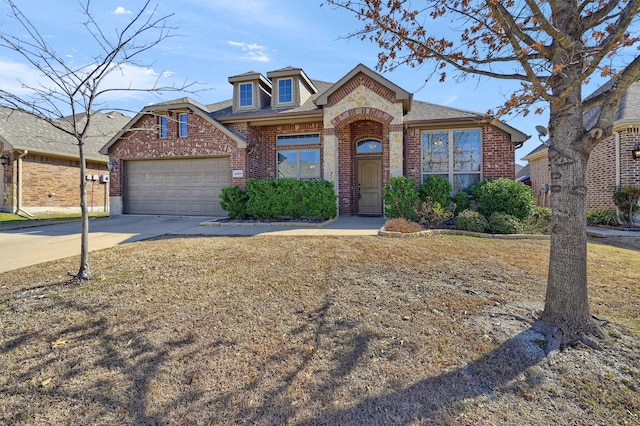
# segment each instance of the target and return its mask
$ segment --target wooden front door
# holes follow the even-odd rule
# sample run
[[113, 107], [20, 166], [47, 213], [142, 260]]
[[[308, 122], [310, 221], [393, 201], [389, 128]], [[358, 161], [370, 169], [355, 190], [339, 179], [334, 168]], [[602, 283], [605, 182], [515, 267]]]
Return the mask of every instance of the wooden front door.
[[382, 159], [362, 159], [358, 160], [358, 214], [363, 215], [382, 215]]

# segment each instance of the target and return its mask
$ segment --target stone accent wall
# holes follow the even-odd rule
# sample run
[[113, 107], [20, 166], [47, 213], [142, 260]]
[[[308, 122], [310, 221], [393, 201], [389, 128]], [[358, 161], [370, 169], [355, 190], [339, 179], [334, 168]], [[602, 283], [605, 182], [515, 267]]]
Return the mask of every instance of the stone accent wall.
[[[325, 140], [325, 155], [329, 160], [324, 163], [326, 176], [336, 176], [339, 211], [340, 215], [352, 215], [357, 213], [357, 163], [355, 155], [355, 143], [368, 136], [382, 141], [382, 169], [383, 186], [388, 184], [389, 177], [403, 175], [402, 127], [403, 114], [402, 103], [394, 101], [395, 97], [392, 91], [360, 73], [334, 93], [329, 100], [329, 104], [324, 109], [324, 134], [328, 136]], [[337, 135], [337, 144], [334, 138], [333, 134]], [[337, 157], [337, 163], [332, 159]]]
[[[111, 177], [111, 196], [122, 196], [122, 161], [133, 159], [191, 158], [204, 157], [230, 157], [230, 164], [231, 170], [241, 170], [246, 171], [246, 150], [237, 148], [237, 143], [224, 133], [207, 122], [197, 114], [189, 114], [188, 121], [188, 137], [178, 137], [178, 129], [177, 114], [169, 115], [168, 133], [166, 138], [160, 138], [157, 131], [151, 130], [156, 128], [157, 117], [150, 115], [144, 116], [132, 127], [145, 130], [133, 131], [125, 133], [120, 140], [110, 148], [109, 157], [118, 162], [118, 167]], [[230, 177], [231, 185], [245, 186], [247, 173], [245, 172], [241, 178]]]

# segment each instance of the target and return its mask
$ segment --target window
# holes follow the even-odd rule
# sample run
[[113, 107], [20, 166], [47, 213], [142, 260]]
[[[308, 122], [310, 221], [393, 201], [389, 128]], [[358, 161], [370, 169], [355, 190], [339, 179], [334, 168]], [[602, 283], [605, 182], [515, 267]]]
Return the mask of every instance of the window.
[[320, 149], [299, 149], [297, 150], [282, 150], [277, 152], [277, 160], [278, 178], [311, 179], [320, 179]]
[[380, 141], [374, 140], [364, 140], [359, 142], [358, 143], [356, 149], [356, 154], [377, 153], [382, 153], [382, 145]]
[[317, 134], [310, 134], [288, 135], [281, 135], [277, 136], [276, 145], [292, 145], [315, 144], [320, 144], [320, 135], [316, 133]]
[[434, 131], [422, 133], [422, 177], [423, 183], [428, 176], [434, 174], [442, 176], [451, 182], [454, 194], [459, 191], [466, 190], [472, 185], [480, 181], [481, 177], [481, 131], [477, 129], [467, 130]]
[[239, 85], [239, 107], [248, 107], [253, 106], [253, 83], [243, 83]]
[[282, 79], [278, 80], [278, 103], [293, 103], [292, 83], [292, 79]]
[[187, 137], [188, 135], [188, 128], [187, 124], [188, 114], [184, 113], [179, 115], [179, 136], [182, 137]]
[[167, 116], [163, 115], [159, 117], [159, 137], [162, 138], [167, 138], [168, 125]]

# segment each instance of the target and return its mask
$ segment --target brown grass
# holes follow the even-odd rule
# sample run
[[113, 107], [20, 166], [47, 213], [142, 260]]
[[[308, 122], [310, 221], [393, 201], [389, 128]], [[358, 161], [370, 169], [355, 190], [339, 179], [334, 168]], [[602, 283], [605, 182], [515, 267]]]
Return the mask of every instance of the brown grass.
[[590, 244], [590, 291], [594, 314], [609, 321], [602, 327], [611, 336], [603, 352], [577, 348], [561, 352], [552, 366], [544, 358], [542, 337], [530, 329], [530, 323], [544, 302], [548, 241], [494, 240], [446, 236], [412, 239], [369, 237], [289, 237], [259, 236], [247, 238], [176, 238], [131, 244], [91, 254], [95, 279], [82, 287], [65, 285], [64, 271], [76, 269], [77, 258], [49, 263], [0, 275], [0, 395], [0, 424], [133, 424], [137, 425], [318, 424], [462, 424], [639, 424], [640, 360], [638, 355], [640, 330], [639, 250]]

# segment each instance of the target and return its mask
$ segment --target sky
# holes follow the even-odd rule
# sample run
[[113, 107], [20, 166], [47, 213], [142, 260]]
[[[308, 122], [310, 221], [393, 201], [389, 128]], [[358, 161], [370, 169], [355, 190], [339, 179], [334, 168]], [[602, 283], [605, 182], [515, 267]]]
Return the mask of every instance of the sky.
[[[166, 85], [198, 82], [199, 92], [187, 94], [169, 92], [159, 95], [135, 92], [119, 92], [103, 98], [103, 108], [124, 109], [132, 116], [146, 105], [187, 96], [205, 105], [232, 98], [232, 88], [227, 77], [251, 71], [259, 72], [266, 76], [267, 72], [290, 66], [302, 68], [311, 79], [336, 82], [360, 63], [375, 69], [379, 49], [374, 43], [347, 37], [349, 33], [361, 27], [362, 23], [345, 11], [326, 5], [321, 6], [321, 0], [173, 0], [150, 2], [157, 16], [173, 14], [167, 22], [174, 28], [171, 36], [149, 51], [137, 62], [114, 74], [107, 83], [116, 87], [150, 87], [157, 80]], [[460, 109], [482, 113], [499, 107], [513, 90], [516, 83], [497, 80], [469, 78], [464, 82], [427, 80], [429, 70], [401, 67], [383, 76], [414, 95], [414, 99]], [[77, 0], [14, 0], [20, 9], [61, 57], [73, 64], [87, 64], [97, 52], [97, 47], [83, 27], [84, 16]], [[92, 13], [108, 37], [134, 17], [145, 2], [138, 0], [94, 0], [91, 4]], [[37, 85], [41, 78], [24, 60], [13, 52], [0, 48], [0, 88], [16, 94], [23, 94], [22, 84]], [[516, 162], [524, 164], [520, 159], [541, 144], [534, 126], [548, 124], [548, 114], [536, 115], [532, 113], [527, 117], [504, 117], [503, 121], [532, 137], [516, 153]], [[3, 0], [0, 4], [0, 32], [26, 37], [26, 32], [9, 17], [10, 7]]]

